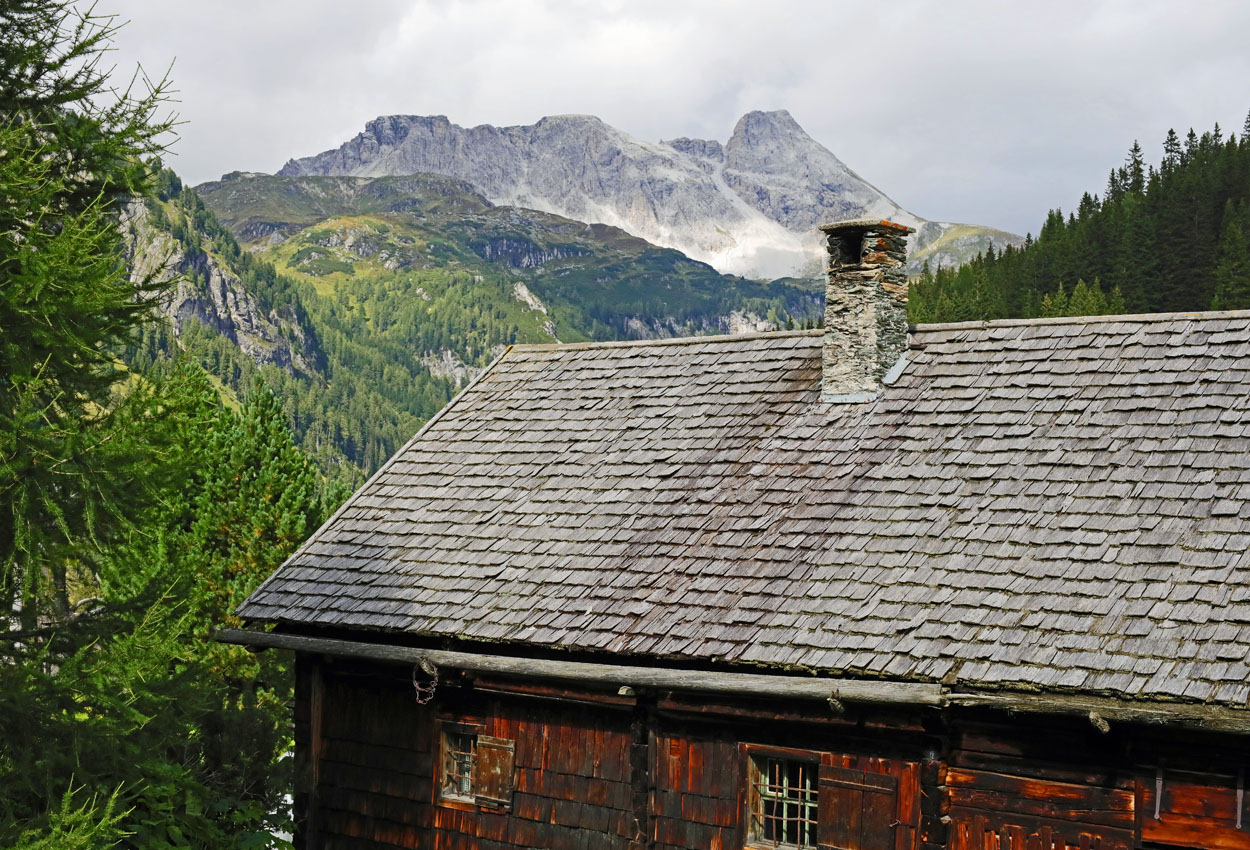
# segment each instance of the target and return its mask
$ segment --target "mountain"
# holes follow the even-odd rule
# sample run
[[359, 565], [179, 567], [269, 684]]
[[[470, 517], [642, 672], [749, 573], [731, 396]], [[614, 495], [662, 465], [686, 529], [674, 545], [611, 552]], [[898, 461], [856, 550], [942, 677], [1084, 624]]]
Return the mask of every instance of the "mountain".
[[195, 189], [210, 210], [253, 255], [273, 263], [281, 273], [307, 282], [324, 295], [343, 289], [355, 292], [382, 280], [405, 281], [415, 273], [437, 270], [471, 270], [485, 281], [501, 278], [522, 309], [544, 315], [525, 341], [583, 341], [773, 328], [787, 319], [813, 320], [819, 315], [821, 290], [780, 281], [769, 285], [725, 275], [672, 249], [657, 247], [616, 227], [582, 222], [536, 210], [492, 204], [465, 181], [429, 174], [388, 177], [284, 177], [234, 173]]
[[375, 178], [335, 177], [291, 178], [235, 173], [192, 190], [166, 171], [157, 197], [127, 210], [125, 255], [136, 277], [157, 271], [174, 280], [160, 323], [121, 356], [137, 367], [180, 356], [196, 361], [217, 379], [225, 396], [240, 398], [258, 377], [279, 396], [299, 442], [329, 474], [357, 485], [494, 356], [513, 343], [602, 340], [768, 329], [785, 324], [814, 325], [820, 316], [823, 290], [795, 282], [761, 283], [720, 274], [709, 266], [605, 225], [590, 225], [547, 213], [493, 205], [464, 181], [433, 175]]
[[760, 278], [820, 275], [824, 243], [814, 228], [829, 221], [866, 216], [888, 218], [917, 227], [911, 258], [917, 269], [927, 258], [934, 267], [965, 261], [988, 247], [1021, 243], [1019, 237], [989, 228], [927, 221], [905, 210], [809, 136], [786, 111], [750, 112], [738, 121], [728, 142], [685, 138], [655, 143], [639, 140], [590, 115], [548, 116], [529, 126], [464, 128], [441, 116], [384, 116], [368, 123], [364, 132], [335, 150], [287, 162], [280, 176], [373, 176], [435, 173], [466, 180], [493, 202], [542, 210], [581, 221], [606, 223], [657, 244], [673, 247], [724, 272]]

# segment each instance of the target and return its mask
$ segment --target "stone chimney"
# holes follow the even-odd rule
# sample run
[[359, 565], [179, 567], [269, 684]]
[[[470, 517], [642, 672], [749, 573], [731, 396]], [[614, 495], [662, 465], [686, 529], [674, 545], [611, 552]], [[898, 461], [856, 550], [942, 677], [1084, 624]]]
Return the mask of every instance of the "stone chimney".
[[827, 236], [829, 260], [822, 365], [822, 401], [851, 403], [871, 401], [900, 372], [908, 346], [907, 281], [902, 268], [906, 255], [906, 237], [915, 229], [881, 219], [858, 219], [821, 226]]

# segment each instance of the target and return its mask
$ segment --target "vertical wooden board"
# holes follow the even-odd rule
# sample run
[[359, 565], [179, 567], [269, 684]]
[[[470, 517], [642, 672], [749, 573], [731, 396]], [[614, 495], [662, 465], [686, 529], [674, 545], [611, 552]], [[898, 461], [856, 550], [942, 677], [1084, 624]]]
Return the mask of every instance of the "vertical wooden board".
[[606, 730], [603, 736], [603, 746], [599, 754], [596, 776], [613, 781], [627, 781], [630, 774], [630, 758], [629, 754], [630, 738], [629, 734], [616, 730]]
[[724, 741], [709, 743], [709, 749], [705, 762], [705, 768], [710, 796], [726, 800], [735, 800], [738, 794], [739, 788], [745, 778], [739, 770], [736, 748]]
[[895, 828], [898, 823], [897, 814], [897, 779], [891, 775], [865, 773], [863, 777], [865, 789], [862, 796], [863, 808], [861, 819], [859, 846], [862, 850], [893, 850], [895, 846]]
[[859, 759], [855, 756], [847, 754], [828, 752], [821, 752], [821, 765], [828, 766], [851, 769], [859, 769]]
[[660, 787], [677, 791], [685, 790], [685, 763], [688, 750], [685, 741], [681, 736], [663, 736], [659, 741], [662, 763], [659, 777], [660, 781]]
[[820, 847], [832, 850], [860, 850], [861, 821], [864, 807], [863, 772], [824, 764], [819, 767], [818, 801], [819, 823], [818, 839]]
[[950, 850], [970, 850], [970, 843], [969, 839], [970, 825], [966, 823], [955, 823], [950, 831]]
[[912, 762], [898, 763], [897, 771], [893, 774], [898, 778], [898, 818], [900, 822], [912, 827], [919, 827], [920, 819], [919, 764]]
[[483, 735], [479, 735], [477, 739], [476, 756], [474, 767], [473, 785], [476, 796], [476, 802], [505, 806], [510, 805], [513, 793], [514, 755], [515, 744], [512, 740]]
[[596, 765], [600, 758], [596, 745], [596, 737], [597, 729], [590, 722], [590, 718], [584, 714], [578, 719], [588, 725], [575, 727], [576, 752], [579, 756], [575, 773], [580, 776], [590, 777], [595, 775]]
[[687, 767], [685, 791], [697, 794], [706, 794], [704, 769], [705, 765], [704, 754], [706, 743], [702, 740], [691, 741], [687, 749], [686, 767]]

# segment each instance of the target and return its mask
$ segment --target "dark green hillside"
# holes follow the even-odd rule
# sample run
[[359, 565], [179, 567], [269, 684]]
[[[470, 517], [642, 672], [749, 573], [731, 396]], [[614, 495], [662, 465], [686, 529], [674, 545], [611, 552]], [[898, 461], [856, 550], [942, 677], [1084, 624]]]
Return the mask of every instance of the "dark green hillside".
[[1072, 214], [1051, 210], [1037, 238], [1022, 248], [984, 256], [960, 268], [925, 275], [911, 286], [911, 313], [916, 321], [940, 321], [1091, 313], [1188, 311], [1250, 308], [1250, 117], [1240, 137], [1223, 135], [1218, 126], [1200, 136], [1191, 129], [1183, 142], [1170, 130], [1163, 144], [1163, 157], [1158, 166], [1147, 166], [1140, 146], [1134, 143], [1124, 165], [1112, 171], [1102, 197], [1086, 192]]
[[280, 272], [305, 277], [324, 295], [350, 280], [353, 292], [360, 280], [394, 279], [417, 270], [469, 268], [484, 276], [499, 276], [524, 284], [543, 303], [561, 341], [600, 340], [725, 330], [730, 312], [747, 312], [784, 322], [789, 316], [801, 321], [819, 313], [818, 300], [791, 283], [762, 284], [724, 275], [673, 250], [657, 247], [610, 226], [578, 222], [539, 211], [493, 206], [465, 182], [433, 175], [372, 178], [318, 177], [290, 178], [235, 174], [197, 188], [209, 208], [249, 249], [275, 264]]
[[731, 314], [781, 325], [815, 320], [821, 295], [789, 282], [766, 284], [725, 276], [672, 250], [658, 248], [614, 228], [577, 222], [536, 211], [492, 206], [463, 182], [441, 177], [349, 178], [282, 178], [236, 174], [191, 191], [167, 171], [159, 194], [135, 229], [135, 264], [171, 261], [183, 284], [165, 310], [172, 322], [148, 333], [126, 356], [139, 366], [182, 349], [219, 381], [226, 394], [240, 399], [258, 374], [280, 398], [302, 447], [318, 459], [322, 468], [352, 483], [381, 463], [491, 358], [513, 343], [598, 340], [722, 332], [732, 329]]

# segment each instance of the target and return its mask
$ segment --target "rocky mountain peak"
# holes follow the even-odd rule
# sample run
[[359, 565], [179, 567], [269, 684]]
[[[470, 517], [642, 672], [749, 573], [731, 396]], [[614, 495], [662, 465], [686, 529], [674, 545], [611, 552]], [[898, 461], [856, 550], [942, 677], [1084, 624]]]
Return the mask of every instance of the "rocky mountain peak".
[[708, 160], [714, 162], [722, 162], [724, 158], [724, 147], [719, 141], [682, 137], [660, 143], [698, 159]]
[[786, 109], [771, 111], [756, 110], [744, 114], [735, 124], [727, 147], [758, 147], [762, 145], [799, 141], [816, 144]]
[[[287, 163], [280, 176], [328, 175], [377, 176], [435, 173], [472, 182], [492, 203], [528, 207], [586, 222], [612, 225], [652, 242], [677, 249], [724, 272], [762, 278], [811, 273], [823, 263], [822, 245], [813, 228], [829, 221], [867, 216], [890, 218], [920, 228], [926, 221], [908, 212], [811, 138], [787, 110], [751, 111], [739, 118], [727, 143], [685, 137], [658, 144], [637, 139], [591, 115], [549, 115], [531, 125], [500, 127], [485, 124], [466, 129], [441, 116], [384, 116], [368, 123], [365, 131], [337, 149]], [[920, 230], [937, 238], [944, 229]]]
[[564, 129], [585, 129], [591, 131], [601, 131], [609, 126], [596, 116], [586, 114], [570, 113], [542, 117], [533, 126], [536, 130], [540, 128], [549, 129], [559, 128]]

